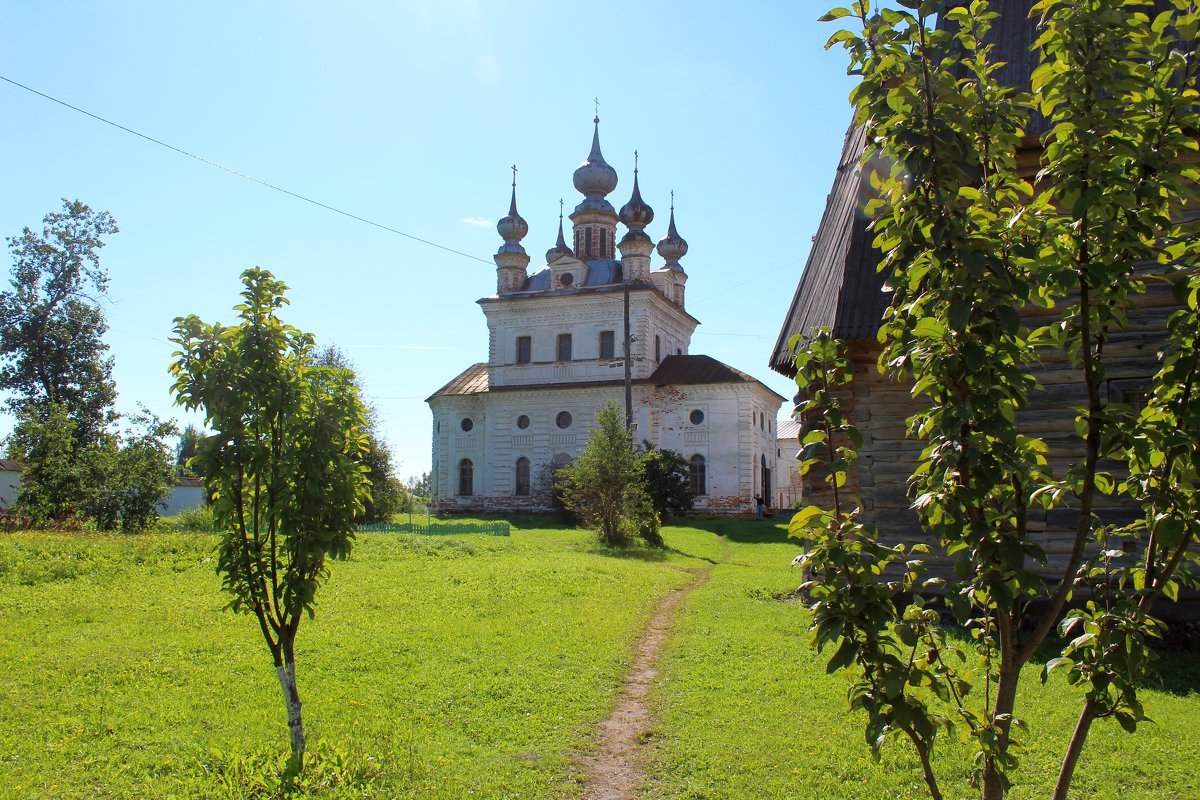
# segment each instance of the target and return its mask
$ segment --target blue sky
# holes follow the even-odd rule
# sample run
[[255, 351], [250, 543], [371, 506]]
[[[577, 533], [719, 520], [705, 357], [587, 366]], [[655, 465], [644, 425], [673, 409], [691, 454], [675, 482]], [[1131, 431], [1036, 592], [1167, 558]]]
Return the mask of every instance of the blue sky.
[[[106, 310], [121, 411], [143, 404], [182, 423], [202, 421], [172, 405], [167, 370], [173, 348], [168, 342], [173, 318], [193, 312], [210, 321], [232, 321], [242, 269], [257, 265], [271, 270], [291, 287], [285, 320], [341, 347], [355, 363], [404, 477], [429, 469], [429, 394], [486, 354], [487, 330], [476, 300], [495, 291], [496, 221], [507, 212], [512, 164], [518, 165], [518, 206], [531, 227], [524, 244], [536, 263], [555, 240], [560, 197], [569, 211], [579, 200], [570, 176], [590, 148], [594, 97], [600, 100], [602, 149], [621, 179], [611, 199], [618, 208], [629, 198], [635, 149], [639, 150], [641, 193], [657, 214], [648, 232], [655, 241], [665, 233], [671, 189], [675, 191], [677, 228], [688, 241], [688, 310], [701, 320], [690, 352], [707, 354], [750, 373], [786, 397], [794, 390], [766, 364], [817, 226], [850, 115], [844, 53], [822, 49], [833, 28], [816, 22], [824, 2], [557, 2], [466, 0], [194, 3], [0, 0], [0, 75], [196, 155], [359, 216], [482, 259], [485, 264], [340, 216], [135, 137], [0, 81], [0, 236], [14, 236], [71, 197], [112, 213], [121, 228], [101, 254], [112, 283]], [[11, 417], [2, 414], [0, 434], [11, 428]]]

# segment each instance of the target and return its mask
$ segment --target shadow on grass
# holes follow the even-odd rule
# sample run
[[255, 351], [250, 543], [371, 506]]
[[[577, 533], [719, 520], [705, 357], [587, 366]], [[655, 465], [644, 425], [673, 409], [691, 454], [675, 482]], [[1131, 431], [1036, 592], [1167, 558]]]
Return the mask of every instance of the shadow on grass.
[[[1155, 660], [1149, 665], [1150, 673], [1143, 687], [1173, 695], [1185, 697], [1200, 692], [1200, 661], [1197, 657], [1197, 642], [1189, 642], [1182, 647], [1168, 635], [1168, 640], [1155, 649]], [[1067, 640], [1052, 633], [1036, 650], [1029, 663], [1040, 668], [1051, 660], [1060, 656]], [[964, 650], [970, 650], [974, 645], [969, 633], [946, 612], [943, 617], [949, 619], [944, 626], [945, 633], [954, 645]], [[937, 598], [927, 598], [927, 605], [938, 606]]]
[[761, 520], [742, 518], [711, 518], [685, 517], [671, 520], [669, 524], [707, 531], [725, 537], [732, 542], [750, 544], [788, 543], [787, 524], [769, 519]]

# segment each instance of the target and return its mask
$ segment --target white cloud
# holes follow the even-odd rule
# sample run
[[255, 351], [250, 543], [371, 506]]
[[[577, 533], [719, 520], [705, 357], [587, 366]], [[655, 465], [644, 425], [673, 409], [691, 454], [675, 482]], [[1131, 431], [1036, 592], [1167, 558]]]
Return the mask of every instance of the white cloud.
[[478, 217], [464, 217], [461, 221], [467, 224], [483, 227], [492, 227], [494, 223], [489, 219]]

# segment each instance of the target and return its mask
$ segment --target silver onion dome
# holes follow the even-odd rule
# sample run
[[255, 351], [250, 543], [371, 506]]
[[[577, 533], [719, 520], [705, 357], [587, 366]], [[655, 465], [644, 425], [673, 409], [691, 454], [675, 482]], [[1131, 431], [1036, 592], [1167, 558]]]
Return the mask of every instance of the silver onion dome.
[[604, 160], [600, 147], [598, 135], [598, 126], [599, 120], [597, 116], [594, 120], [595, 127], [592, 146], [588, 157], [573, 173], [573, 184], [577, 191], [585, 195], [585, 199], [575, 210], [604, 210], [612, 212], [612, 206], [603, 198], [616, 188], [618, 181], [617, 172]]
[[509, 213], [497, 223], [497, 231], [507, 244], [515, 244], [525, 237], [529, 230], [527, 222], [520, 216], [517, 210], [515, 192], [515, 181], [514, 184]]
[[621, 209], [619, 213], [620, 221], [631, 230], [640, 230], [645, 228], [653, 221], [654, 215], [653, 209], [642, 199], [638, 183], [637, 169], [635, 167], [633, 192], [631, 198]]
[[658, 242], [657, 249], [658, 254], [665, 260], [667, 269], [682, 270], [678, 262], [688, 252], [688, 244], [677, 232], [674, 218], [673, 203], [672, 204], [668, 233]]

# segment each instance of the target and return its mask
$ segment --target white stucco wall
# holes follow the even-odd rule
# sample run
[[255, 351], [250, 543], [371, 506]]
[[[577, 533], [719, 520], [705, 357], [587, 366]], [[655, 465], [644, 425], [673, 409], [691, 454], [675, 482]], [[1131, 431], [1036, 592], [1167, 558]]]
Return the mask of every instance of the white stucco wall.
[[16, 498], [17, 491], [20, 484], [20, 473], [16, 471], [6, 470], [0, 470], [0, 503], [5, 508], [9, 507]]
[[188, 486], [176, 486], [167, 497], [162, 506], [160, 512], [164, 516], [173, 516], [184, 510], [204, 505], [206, 501], [206, 494], [203, 486]]
[[[490, 508], [498, 510], [538, 507], [538, 497], [515, 497], [516, 462], [521, 456], [530, 459], [533, 482], [557, 455], [576, 456], [585, 447], [600, 405], [610, 400], [623, 404], [623, 385], [601, 387], [562, 387], [524, 390], [514, 389], [470, 395], [439, 396], [429, 401], [434, 414], [434, 496], [444, 508]], [[695, 510], [727, 513], [752, 511], [752, 498], [761, 485], [761, 463], [777, 475], [774, 421], [781, 400], [758, 383], [726, 383], [694, 386], [634, 387], [634, 418], [637, 440], [649, 440], [654, 446], [678, 451], [688, 459], [698, 454], [705, 458], [707, 494], [697, 498]], [[473, 496], [458, 496], [459, 465], [467, 458], [473, 465]], [[564, 430], [555, 421], [563, 410], [572, 416], [572, 424]], [[516, 426], [520, 415], [529, 416], [530, 426], [523, 430]], [[692, 412], [698, 410], [705, 416], [699, 424], [691, 423]], [[462, 420], [471, 419], [471, 431], [462, 431]]]

